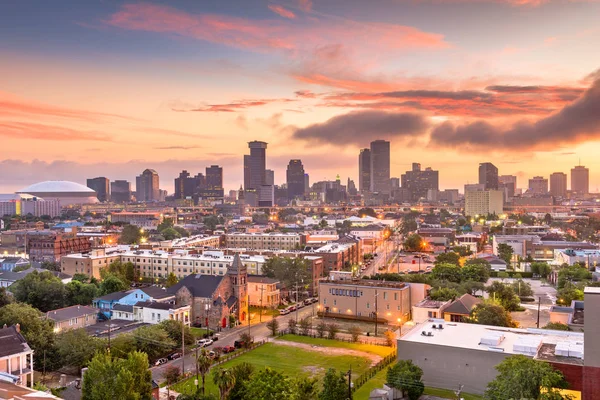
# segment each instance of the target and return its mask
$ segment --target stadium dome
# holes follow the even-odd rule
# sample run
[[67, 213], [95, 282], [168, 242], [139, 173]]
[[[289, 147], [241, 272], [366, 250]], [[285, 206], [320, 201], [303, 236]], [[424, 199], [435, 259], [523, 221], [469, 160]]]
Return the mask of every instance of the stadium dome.
[[38, 197], [41, 197], [47, 200], [54, 199], [58, 199], [61, 206], [77, 205], [84, 204], [97, 203], [98, 201], [97, 196], [95, 191], [83, 185], [74, 182], [66, 181], [46, 181], [31, 185], [16, 192], [18, 194], [27, 194]]

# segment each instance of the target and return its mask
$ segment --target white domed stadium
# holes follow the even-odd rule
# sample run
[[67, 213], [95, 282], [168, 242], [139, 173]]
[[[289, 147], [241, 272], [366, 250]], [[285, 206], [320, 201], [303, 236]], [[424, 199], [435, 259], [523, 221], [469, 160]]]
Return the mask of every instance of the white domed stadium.
[[78, 183], [67, 181], [43, 181], [29, 186], [16, 192], [18, 194], [27, 194], [38, 197], [42, 197], [46, 200], [55, 199], [59, 200], [61, 206], [77, 205], [94, 203], [98, 203], [97, 195], [95, 191], [85, 186]]

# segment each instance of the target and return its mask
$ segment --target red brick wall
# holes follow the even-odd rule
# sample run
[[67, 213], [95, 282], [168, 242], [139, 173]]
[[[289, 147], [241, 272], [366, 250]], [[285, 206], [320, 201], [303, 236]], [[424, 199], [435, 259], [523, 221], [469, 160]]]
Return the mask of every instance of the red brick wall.
[[582, 398], [584, 400], [600, 400], [600, 367], [590, 367], [588, 366], [583, 368], [583, 377], [582, 381], [583, 383]]
[[583, 384], [582, 380], [583, 376], [583, 371], [584, 367], [580, 365], [576, 365], [559, 363], [555, 363], [549, 362], [555, 370], [559, 371], [564, 375], [565, 379], [569, 384], [569, 390], [582, 391], [583, 389]]

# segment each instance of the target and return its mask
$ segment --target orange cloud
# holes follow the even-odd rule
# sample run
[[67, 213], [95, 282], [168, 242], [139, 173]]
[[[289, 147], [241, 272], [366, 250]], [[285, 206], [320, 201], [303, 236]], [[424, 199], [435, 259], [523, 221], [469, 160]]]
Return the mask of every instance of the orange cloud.
[[240, 100], [225, 104], [212, 104], [204, 106], [184, 109], [185, 108], [172, 108], [173, 111], [182, 112], [235, 112], [241, 109], [246, 109], [252, 107], [263, 106], [272, 103], [283, 102], [287, 102], [296, 101], [293, 99], [259, 99], [255, 100]]
[[295, 19], [296, 15], [291, 11], [279, 5], [273, 5], [273, 4], [268, 6], [269, 9], [282, 17], [290, 19]]
[[299, 6], [302, 10], [306, 12], [310, 12], [312, 10], [312, 6], [313, 6], [312, 0], [299, 0]]
[[82, 131], [70, 128], [35, 123], [15, 122], [0, 122], [0, 136], [11, 138], [26, 139], [35, 139], [61, 141], [109, 141], [110, 137], [106, 134], [92, 131]]

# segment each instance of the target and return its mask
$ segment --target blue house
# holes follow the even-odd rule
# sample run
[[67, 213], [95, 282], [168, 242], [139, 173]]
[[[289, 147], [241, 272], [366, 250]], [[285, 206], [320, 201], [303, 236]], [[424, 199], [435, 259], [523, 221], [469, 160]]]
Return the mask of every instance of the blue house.
[[9, 257], [1, 258], [0, 256], [0, 270], [5, 271], [12, 271], [17, 267], [22, 266], [26, 266], [30, 264], [29, 260], [26, 259], [21, 257]]
[[112, 310], [116, 304], [132, 306], [141, 301], [158, 302], [167, 302], [174, 301], [175, 296], [166, 292], [166, 290], [160, 287], [150, 286], [149, 287], [137, 288], [124, 291], [111, 293], [93, 300], [93, 306], [99, 309], [99, 316], [108, 319], [112, 317]]

